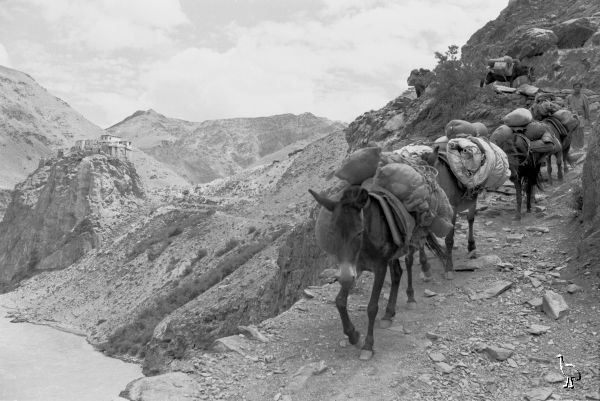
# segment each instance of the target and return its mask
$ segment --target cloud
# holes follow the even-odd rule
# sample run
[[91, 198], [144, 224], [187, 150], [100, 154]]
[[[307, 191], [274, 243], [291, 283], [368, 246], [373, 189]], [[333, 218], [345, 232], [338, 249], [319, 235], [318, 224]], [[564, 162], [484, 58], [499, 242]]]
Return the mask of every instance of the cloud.
[[174, 29], [190, 22], [182, 10], [178, 0], [101, 0], [93, 2], [85, 2], [74, 0], [54, 0], [50, 2], [45, 0], [28, 0], [40, 10], [47, 23], [55, 26], [61, 43], [69, 45], [74, 44], [104, 52], [108, 52], [127, 48], [148, 49], [167, 46], [173, 44], [170, 35]]
[[10, 65], [8, 53], [5, 47], [4, 47], [2, 43], [0, 43], [0, 65], [7, 66], [9, 66]]
[[223, 33], [232, 44], [227, 50], [218, 51], [207, 48], [189, 47], [167, 59], [151, 64], [140, 76], [140, 87], [148, 88], [141, 98], [166, 114], [193, 120], [239, 116], [254, 116], [280, 113], [309, 111], [332, 118], [349, 121], [366, 110], [380, 107], [407, 88], [406, 79], [411, 69], [418, 67], [434, 67], [434, 51], [443, 51], [451, 44], [462, 45], [482, 22], [472, 17], [473, 10], [462, 6], [476, 0], [457, 0], [448, 4], [434, 0], [429, 1], [429, 7], [420, 1], [398, 2], [377, 0], [359, 1], [343, 1], [325, 0], [326, 6], [317, 18], [299, 18], [293, 21], [281, 22], [266, 21], [247, 28], [233, 23], [226, 26]]
[[284, 6], [270, 7], [271, 1], [253, 0], [252, 6], [233, 8], [231, 0], [208, 7], [205, 2], [186, 2], [187, 16], [178, 0], [97, 0], [90, 2], [71, 0], [24, 0], [11, 3], [22, 11], [10, 11], [6, 17], [0, 9], [0, 34], [11, 52], [11, 63], [32, 75], [43, 85], [100, 126], [110, 126], [138, 109], [153, 108], [165, 115], [195, 121], [218, 118], [309, 112], [335, 119], [350, 121], [363, 112], [381, 107], [407, 87], [406, 79], [412, 68], [435, 66], [434, 51], [445, 51], [449, 44], [461, 45], [486, 21], [496, 17], [503, 5], [479, 0], [314, 0], [307, 6], [288, 0], [290, 12]]

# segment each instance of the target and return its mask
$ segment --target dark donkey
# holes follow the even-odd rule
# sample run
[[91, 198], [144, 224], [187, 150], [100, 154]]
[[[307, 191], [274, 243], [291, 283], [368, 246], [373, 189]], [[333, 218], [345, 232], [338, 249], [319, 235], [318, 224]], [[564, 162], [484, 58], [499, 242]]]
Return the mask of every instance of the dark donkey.
[[507, 154], [510, 171], [510, 179], [514, 184], [516, 192], [516, 211], [515, 220], [521, 220], [522, 198], [523, 187], [525, 188], [527, 213], [531, 212], [531, 202], [534, 187], [538, 187], [541, 191], [541, 175], [540, 177], [541, 161], [550, 153], [539, 153], [531, 151], [531, 141], [523, 134], [515, 133], [510, 140], [503, 141], [499, 140], [493, 132], [489, 140], [499, 146]]
[[565, 175], [568, 171], [568, 166], [567, 164], [572, 162], [569, 154], [573, 132], [579, 127], [579, 120], [572, 120], [575, 122], [570, 126], [568, 127], [564, 125], [555, 117], [549, 117], [543, 120], [543, 121], [547, 126], [552, 135], [559, 140], [561, 146], [556, 148], [553, 153], [548, 154], [547, 159], [547, 167], [548, 181], [552, 186], [552, 155], [555, 155], [557, 166], [557, 177], [559, 181], [563, 181], [563, 166]]
[[[364, 270], [374, 272], [374, 280], [370, 299], [367, 309], [369, 323], [366, 338], [360, 354], [360, 360], [368, 360], [372, 357], [374, 340], [373, 333], [374, 325], [378, 310], [378, 302], [389, 263], [391, 268], [390, 276], [392, 285], [385, 314], [381, 322], [387, 321], [388, 328], [395, 314], [398, 289], [402, 273], [397, 257], [400, 249], [394, 242], [382, 209], [378, 202], [371, 200], [367, 191], [359, 186], [350, 186], [344, 190], [339, 201], [332, 200], [309, 190], [318, 203], [331, 212], [329, 246], [324, 246], [328, 252], [333, 254], [336, 258], [340, 272], [338, 279], [341, 287], [336, 299], [336, 304], [343, 326], [343, 331], [351, 344], [358, 345], [361, 336], [351, 322], [347, 310], [347, 299], [356, 277]], [[428, 233], [426, 237], [427, 243], [439, 258], [444, 258], [444, 252], [433, 236]], [[411, 266], [407, 258], [407, 271], [409, 286], [407, 293], [410, 301], [414, 302], [411, 277]], [[416, 247], [406, 244], [409, 249], [408, 254], [412, 254]]]
[[[422, 155], [424, 160], [438, 171], [437, 180], [439, 184], [446, 194], [451, 205], [454, 211], [452, 219], [452, 230], [446, 235], [445, 240], [446, 248], [445, 275], [447, 279], [452, 279], [454, 275], [453, 269], [452, 253], [454, 242], [454, 228], [458, 213], [467, 210], [468, 232], [468, 247], [469, 257], [476, 258], [476, 245], [474, 237], [473, 227], [476, 211], [478, 192], [469, 190], [459, 182], [449, 166], [447, 160], [444, 156], [444, 153], [439, 154], [439, 146], [434, 146], [434, 152]], [[420, 259], [423, 272], [430, 271], [428, 266], [424, 248], [420, 246]]]
[[495, 81], [504, 82], [508, 82], [511, 87], [513, 83], [519, 76], [527, 76], [530, 82], [534, 82], [535, 80], [534, 67], [521, 65], [515, 65], [513, 69], [512, 75], [508, 76], [500, 74], [494, 73], [492, 70], [488, 71], [484, 79], [485, 80], [480, 81], [480, 87], [487, 85]]

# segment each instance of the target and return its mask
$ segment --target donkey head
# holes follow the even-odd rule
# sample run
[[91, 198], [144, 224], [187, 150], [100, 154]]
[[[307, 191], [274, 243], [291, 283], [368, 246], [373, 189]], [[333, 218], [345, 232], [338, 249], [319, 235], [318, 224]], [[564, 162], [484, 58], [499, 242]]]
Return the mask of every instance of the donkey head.
[[365, 228], [364, 221], [363, 209], [367, 204], [369, 200], [369, 196], [367, 191], [359, 186], [352, 186], [343, 191], [340, 201], [335, 201], [309, 190], [318, 203], [331, 212], [330, 229], [329, 231], [332, 236], [331, 240], [335, 251], [335, 255], [340, 271], [340, 277], [338, 279], [343, 286], [352, 284], [357, 275], [357, 265], [358, 259], [363, 243], [363, 237]]

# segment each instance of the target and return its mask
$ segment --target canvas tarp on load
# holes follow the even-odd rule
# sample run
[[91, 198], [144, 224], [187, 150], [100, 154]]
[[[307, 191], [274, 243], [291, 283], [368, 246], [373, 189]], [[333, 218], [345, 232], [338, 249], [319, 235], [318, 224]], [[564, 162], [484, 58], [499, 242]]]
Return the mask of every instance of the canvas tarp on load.
[[482, 138], [457, 138], [449, 141], [446, 149], [448, 162], [457, 179], [468, 188], [484, 187], [490, 189], [495, 189], [504, 183], [510, 174], [508, 159], [504, 151], [494, 144]]

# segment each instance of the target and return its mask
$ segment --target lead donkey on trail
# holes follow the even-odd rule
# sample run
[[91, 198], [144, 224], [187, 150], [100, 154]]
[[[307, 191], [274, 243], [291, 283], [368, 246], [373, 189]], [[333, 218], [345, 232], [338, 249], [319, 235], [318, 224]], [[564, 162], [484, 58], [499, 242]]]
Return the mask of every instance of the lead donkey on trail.
[[[330, 237], [325, 244], [318, 244], [322, 249], [335, 256], [340, 272], [339, 280], [341, 287], [336, 299], [336, 304], [343, 326], [343, 331], [352, 345], [359, 345], [360, 335], [350, 320], [347, 309], [347, 298], [355, 280], [361, 272], [366, 270], [375, 273], [371, 295], [367, 309], [368, 319], [368, 330], [360, 356], [360, 360], [368, 360], [372, 357], [374, 341], [373, 332], [375, 320], [378, 312], [378, 302], [389, 263], [392, 285], [385, 314], [381, 322], [383, 327], [390, 325], [395, 314], [398, 289], [402, 273], [398, 259], [399, 254], [406, 253], [408, 284], [407, 294], [410, 302], [415, 302], [412, 286], [412, 254], [418, 248], [418, 244], [411, 244], [396, 245], [382, 209], [378, 202], [372, 200], [367, 190], [359, 185], [351, 185], [344, 190], [339, 201], [333, 200], [309, 190], [311, 194], [322, 207], [321, 213], [326, 212], [332, 217], [325, 219], [319, 218], [316, 224], [328, 224]], [[424, 239], [432, 251], [442, 260], [445, 256], [442, 248], [432, 234], [427, 232]], [[317, 240], [319, 241], [317, 226]]]

